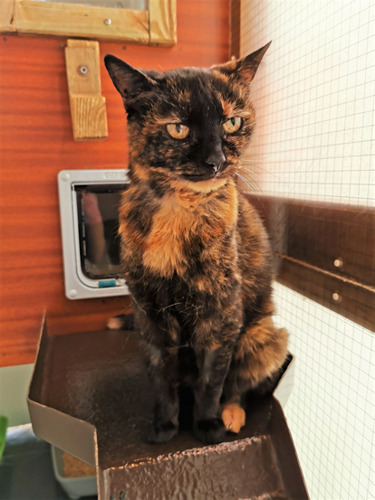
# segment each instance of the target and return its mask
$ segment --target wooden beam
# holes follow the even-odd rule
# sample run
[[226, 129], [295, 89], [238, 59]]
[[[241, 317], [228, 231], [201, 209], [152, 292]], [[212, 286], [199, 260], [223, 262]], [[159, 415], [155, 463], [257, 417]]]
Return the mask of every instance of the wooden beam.
[[152, 0], [149, 4], [149, 15], [150, 37], [150, 44], [171, 46], [177, 43], [176, 7], [176, 0]]
[[0, 5], [0, 31], [5, 32], [13, 32], [17, 30], [14, 23], [14, 4], [15, 0], [1, 0]]
[[101, 39], [149, 44], [149, 16], [148, 11], [97, 7], [31, 0], [15, 0], [15, 22], [17, 33], [44, 34], [69, 37], [101, 38]]
[[235, 58], [240, 58], [240, 36], [241, 24], [240, 20], [241, 12], [241, 0], [230, 0], [230, 57]]
[[108, 135], [105, 99], [101, 94], [99, 50], [99, 43], [94, 41], [78, 40], [68, 40], [68, 44], [65, 50], [67, 74], [73, 130], [74, 140], [81, 140], [103, 139]]
[[277, 280], [281, 283], [371, 330], [375, 332], [375, 261], [374, 257], [375, 239], [375, 209], [337, 204], [323, 203], [266, 196], [247, 195], [264, 220], [270, 236], [272, 246], [275, 253], [275, 262], [277, 270]]

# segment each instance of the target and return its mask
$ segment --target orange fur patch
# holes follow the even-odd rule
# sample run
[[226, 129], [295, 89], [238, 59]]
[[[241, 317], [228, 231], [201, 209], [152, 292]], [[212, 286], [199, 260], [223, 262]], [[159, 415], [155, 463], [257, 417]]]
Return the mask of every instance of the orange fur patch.
[[149, 169], [144, 167], [140, 165], [137, 165], [135, 171], [138, 178], [140, 180], [144, 182], [148, 181], [150, 179], [149, 170]]
[[224, 406], [222, 412], [222, 420], [224, 424], [226, 430], [234, 433], [238, 433], [245, 424], [246, 418], [246, 414], [243, 408], [237, 404], [233, 403]]
[[233, 113], [233, 105], [228, 101], [221, 99], [220, 100], [225, 116], [229, 118], [230, 117], [234, 116]]
[[235, 106], [230, 102], [222, 99], [219, 97], [222, 108], [224, 113], [227, 118], [235, 117], [248, 118], [252, 118], [254, 114], [254, 113], [251, 112]]
[[186, 208], [179, 204], [175, 194], [171, 194], [168, 198], [164, 200], [161, 209], [154, 215], [152, 229], [146, 240], [145, 250], [143, 254], [143, 264], [148, 268], [158, 272], [165, 276], [172, 276], [175, 270], [180, 276], [184, 273], [187, 263], [182, 251], [183, 241], [196, 224], [193, 217]]
[[139, 254], [143, 251], [144, 243], [144, 239], [142, 234], [134, 229], [134, 227], [129, 227], [129, 226], [126, 220], [126, 216], [130, 211], [133, 207], [133, 203], [130, 200], [131, 196], [133, 195], [137, 188], [135, 186], [131, 186], [124, 194], [119, 208], [119, 221], [120, 219], [119, 229], [118, 233], [121, 235], [122, 240], [126, 242], [125, 248], [126, 255], [135, 254]]
[[212, 68], [212, 72], [215, 78], [220, 81], [226, 85], [230, 84], [229, 83], [229, 77], [219, 70], [217, 66], [213, 66]]
[[205, 276], [204, 277], [198, 278], [195, 281], [194, 285], [197, 290], [201, 292], [207, 292], [211, 294], [213, 294], [214, 290], [213, 284], [209, 277]]
[[189, 238], [194, 236], [199, 237], [204, 241], [216, 239], [236, 222], [237, 210], [237, 193], [234, 185], [231, 181], [225, 188], [226, 197], [222, 200], [217, 196], [217, 192], [209, 193], [204, 197], [199, 194], [187, 189], [181, 189], [165, 197], [159, 210], [153, 217], [151, 230], [145, 241], [143, 256], [143, 263], [145, 267], [167, 277], [172, 276], [174, 272], [182, 277], [188, 265], [183, 249], [184, 244], [189, 244]]

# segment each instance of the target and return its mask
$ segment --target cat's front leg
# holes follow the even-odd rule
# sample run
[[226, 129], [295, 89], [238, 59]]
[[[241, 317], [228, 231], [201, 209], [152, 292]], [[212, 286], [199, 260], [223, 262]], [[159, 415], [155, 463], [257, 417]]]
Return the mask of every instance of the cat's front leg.
[[155, 396], [153, 421], [153, 425], [149, 437], [150, 442], [167, 442], [177, 433], [179, 424], [178, 419], [179, 410], [178, 387], [178, 368], [177, 364], [178, 356], [177, 347], [166, 348], [163, 352], [157, 348], [149, 346], [149, 350], [153, 352], [148, 361], [148, 372]]
[[227, 375], [231, 360], [232, 350], [227, 346], [214, 344], [206, 348], [197, 348], [196, 352], [199, 375], [194, 391], [195, 406], [194, 407], [194, 431], [197, 437], [202, 441], [206, 443], [216, 443], [223, 440], [225, 432], [225, 428], [221, 417], [220, 404], [224, 382]]
[[175, 319], [168, 315], [162, 315], [157, 318], [150, 319], [150, 315], [148, 315], [135, 304], [134, 309], [136, 326], [141, 338], [141, 343], [145, 355], [147, 371], [155, 399], [154, 406], [153, 425], [149, 437], [150, 442], [165, 442], [170, 440], [178, 431], [179, 400], [178, 391], [179, 382], [178, 377], [178, 349], [175, 343], [178, 335], [177, 330], [178, 326]]

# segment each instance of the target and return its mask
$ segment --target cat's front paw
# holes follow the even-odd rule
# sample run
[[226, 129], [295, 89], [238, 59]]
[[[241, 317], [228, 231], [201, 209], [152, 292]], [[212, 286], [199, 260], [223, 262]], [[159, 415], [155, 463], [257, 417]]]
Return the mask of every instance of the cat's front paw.
[[226, 430], [235, 433], [239, 433], [240, 429], [245, 425], [246, 417], [245, 411], [243, 409], [240, 405], [234, 403], [228, 404], [223, 407], [222, 414], [222, 419]]
[[153, 443], [161, 443], [166, 442], [173, 438], [177, 434], [178, 430], [178, 426], [172, 422], [168, 421], [163, 423], [154, 423], [151, 431], [149, 435], [149, 441]]
[[205, 443], [209, 444], [213, 444], [221, 442], [224, 438], [225, 432], [224, 424], [220, 418], [213, 418], [215, 419], [196, 420], [194, 428], [194, 432], [198, 439]]

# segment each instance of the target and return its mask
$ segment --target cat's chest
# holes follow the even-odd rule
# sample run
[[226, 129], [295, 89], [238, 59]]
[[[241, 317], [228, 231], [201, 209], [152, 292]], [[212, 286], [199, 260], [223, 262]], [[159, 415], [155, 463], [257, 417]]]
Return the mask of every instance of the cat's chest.
[[157, 210], [151, 215], [150, 229], [144, 239], [142, 246], [142, 262], [144, 267], [152, 272], [165, 277], [170, 277], [175, 274], [185, 276], [188, 271], [196, 268], [197, 260], [204, 254], [205, 261], [209, 262], [212, 253], [212, 260], [218, 261], [218, 248], [222, 243], [223, 238], [232, 232], [233, 227], [236, 223], [237, 213], [237, 197], [231, 188], [221, 196], [206, 197], [202, 200], [195, 195], [190, 197], [185, 194], [172, 193], [164, 197]]

